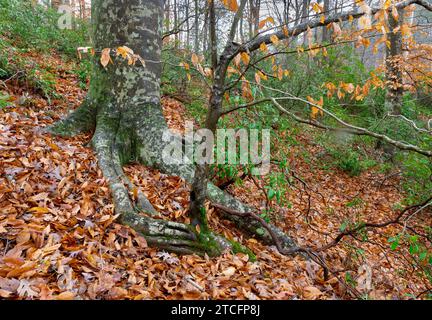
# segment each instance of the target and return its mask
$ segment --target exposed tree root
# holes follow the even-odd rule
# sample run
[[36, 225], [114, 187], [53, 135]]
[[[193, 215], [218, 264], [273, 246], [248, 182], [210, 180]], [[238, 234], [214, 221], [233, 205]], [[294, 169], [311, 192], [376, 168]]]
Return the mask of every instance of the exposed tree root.
[[64, 119], [58, 122], [50, 128], [50, 132], [57, 135], [62, 136], [71, 136], [83, 133], [86, 133], [94, 130], [96, 123], [96, 103], [88, 95], [83, 103], [83, 104], [70, 114]]
[[[260, 223], [251, 217], [247, 216], [241, 217], [224, 211], [224, 218], [234, 222], [236, 226], [250, 235], [252, 235], [258, 238], [267, 244], [275, 244], [271, 235]], [[254, 210], [249, 207], [229, 194], [221, 190], [211, 183], [208, 183], [208, 198], [211, 202], [220, 204], [238, 212], [250, 212]], [[290, 248], [296, 246], [295, 242], [285, 233], [273, 224], [268, 224], [276, 237], [284, 248]]]
[[[159, 104], [149, 103], [134, 106], [135, 111], [131, 113], [113, 112], [113, 107], [98, 108], [97, 115], [93, 115], [96, 111], [93, 104], [85, 103], [63, 120], [52, 127], [50, 131], [55, 134], [69, 136], [89, 130], [96, 123], [92, 144], [99, 161], [99, 166], [108, 181], [116, 212], [119, 216], [120, 222], [131, 227], [144, 236], [149, 244], [167, 250], [182, 254], [194, 253], [215, 256], [228, 249], [233, 249], [233, 244], [224, 238], [216, 235], [209, 230], [201, 230], [200, 234], [193, 226], [154, 218], [159, 214], [145, 196], [139, 192], [123, 171], [123, 165], [131, 161], [137, 161], [156, 168], [167, 174], [179, 176], [188, 182], [193, 183], [194, 166], [183, 161], [173, 164], [168, 164], [163, 161], [162, 151], [168, 142], [164, 142], [162, 138], [163, 132], [168, 129]], [[278, 238], [278, 243], [286, 249], [295, 247], [295, 243], [283, 231], [268, 223], [271, 233], [256, 220], [249, 216], [240, 216], [225, 212], [224, 217], [234, 222], [239, 228], [269, 244], [275, 244], [274, 237]], [[250, 208], [213, 184], [208, 182], [207, 194], [208, 199], [212, 202], [221, 204], [237, 212], [252, 212]], [[247, 249], [236, 245], [236, 249], [248, 253]], [[136, 196], [135, 200], [131, 200], [131, 194]]]

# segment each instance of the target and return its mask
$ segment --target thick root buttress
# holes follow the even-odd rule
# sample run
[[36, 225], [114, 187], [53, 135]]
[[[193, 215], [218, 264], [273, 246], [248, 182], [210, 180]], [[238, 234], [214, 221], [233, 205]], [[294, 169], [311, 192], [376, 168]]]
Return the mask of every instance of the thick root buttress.
[[[233, 244], [229, 241], [208, 231], [199, 234], [193, 226], [174, 222], [157, 219], [158, 213], [148, 200], [143, 193], [139, 193], [136, 201], [132, 201], [130, 196], [135, 188], [123, 171], [123, 165], [129, 162], [137, 161], [156, 168], [167, 174], [180, 176], [189, 182], [193, 181], [194, 169], [193, 165], [181, 163], [175, 164], [168, 164], [163, 161], [162, 151], [166, 144], [162, 139], [163, 131], [168, 129], [159, 104], [150, 103], [132, 106], [120, 112], [112, 105], [99, 107], [97, 113], [94, 117], [96, 125], [92, 141], [92, 145], [97, 155], [100, 167], [104, 175], [108, 180], [116, 212], [119, 216], [120, 222], [131, 227], [144, 236], [149, 244], [170, 251], [182, 254], [207, 254], [211, 256], [218, 255], [228, 249], [233, 249]], [[268, 232], [256, 221], [250, 218], [237, 216], [224, 213], [224, 218], [231, 220], [243, 231], [262, 240], [268, 244], [272, 244], [273, 240]], [[206, 195], [210, 201], [232, 208], [233, 210], [247, 212], [252, 209], [209, 182]], [[91, 105], [85, 104], [60, 123], [60, 128], [68, 128], [77, 123], [86, 123], [80, 118], [93, 119], [88, 113], [96, 112]], [[275, 226], [271, 226], [285, 248], [296, 246], [291, 238]], [[89, 127], [84, 125], [71, 132], [81, 132]], [[249, 253], [245, 248], [235, 245], [236, 249], [244, 252]], [[53, 133], [59, 132], [54, 125]]]

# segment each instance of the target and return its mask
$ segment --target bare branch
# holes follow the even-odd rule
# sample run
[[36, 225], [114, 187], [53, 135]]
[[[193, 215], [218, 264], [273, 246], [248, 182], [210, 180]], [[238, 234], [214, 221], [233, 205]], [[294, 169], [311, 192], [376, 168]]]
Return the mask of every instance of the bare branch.
[[231, 26], [229, 35], [228, 39], [228, 43], [231, 43], [234, 39], [235, 35], [237, 31], [238, 24], [243, 14], [244, 9], [247, 2], [247, 0], [241, 0], [240, 6], [239, 7], [235, 15]]
[[[319, 18], [301, 23], [291, 28], [286, 28], [289, 30], [281, 30], [264, 34], [243, 45], [239, 45], [237, 49], [233, 54], [232, 59], [240, 52], [251, 52], [257, 50], [262, 43], [271, 44], [271, 37], [275, 35], [281, 40], [285, 39], [289, 37], [296, 36], [308, 30], [327, 25], [331, 23], [341, 22], [350, 20], [352, 18], [358, 18], [364, 15], [365, 13], [357, 9], [344, 13], [333, 14], [325, 18], [322, 23]], [[432, 11], [432, 4], [426, 0], [406, 0], [395, 4], [396, 9], [402, 9], [410, 5], [415, 4], [423, 7], [429, 11]], [[371, 14], [374, 14], [383, 8], [371, 8]]]
[[296, 100], [304, 102], [311, 105], [330, 116], [343, 126], [343, 128], [338, 128], [326, 126], [315, 121], [307, 120], [301, 118], [288, 111], [284, 108], [273, 98], [271, 99], [273, 103], [278, 109], [284, 113], [289, 115], [294, 118], [298, 121], [304, 123], [317, 127], [333, 131], [345, 132], [350, 133], [356, 135], [365, 135], [369, 136], [385, 141], [390, 144], [402, 150], [413, 151], [428, 157], [432, 157], [432, 151], [422, 149], [417, 146], [399, 141], [392, 139], [387, 136], [383, 134], [379, 134], [371, 131], [364, 128], [352, 125], [345, 122], [336, 116], [332, 113], [318, 105], [297, 97], [292, 97], [292, 100]]
[[[432, 130], [430, 127], [429, 129], [419, 128], [413, 120], [409, 119], [402, 115], [397, 115], [389, 113], [388, 112], [387, 116], [390, 117], [400, 118], [407, 122], [417, 131], [423, 133], [427, 133], [431, 135], [432, 135]], [[428, 120], [431, 121], [432, 119]]]
[[[402, 150], [413, 151], [428, 157], [432, 157], [432, 151], [421, 149], [420, 147], [407, 143], [392, 139], [389, 137], [383, 134], [376, 133], [365, 128], [352, 125], [344, 121], [326, 109], [318, 105], [304, 99], [292, 95], [284, 91], [260, 85], [267, 89], [288, 95], [288, 96], [273, 98], [274, 97], [260, 99], [249, 103], [233, 107], [221, 113], [222, 116], [234, 111], [250, 107], [266, 102], [272, 102], [275, 107], [295, 120], [299, 122], [330, 131], [343, 132], [355, 135], [367, 135], [384, 141]], [[310, 120], [302, 118], [287, 110], [277, 101], [280, 100], [293, 100], [303, 102], [316, 108], [329, 116], [343, 127], [334, 127], [325, 125], [314, 120]]]

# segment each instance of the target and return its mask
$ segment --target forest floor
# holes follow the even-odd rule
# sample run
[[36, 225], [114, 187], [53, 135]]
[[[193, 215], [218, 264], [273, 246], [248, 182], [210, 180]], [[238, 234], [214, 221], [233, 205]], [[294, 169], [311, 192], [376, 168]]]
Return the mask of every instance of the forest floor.
[[[252, 263], [247, 255], [227, 253], [217, 258], [200, 257], [192, 255], [179, 256], [148, 247], [145, 240], [130, 229], [117, 223], [106, 181], [98, 167], [94, 153], [86, 146], [90, 137], [86, 135], [65, 139], [43, 133], [44, 128], [63, 117], [83, 100], [86, 91], [81, 89], [69, 63], [64, 62], [55, 53], [50, 58], [30, 53], [28, 57], [53, 68], [59, 98], [49, 101], [34, 92], [22, 99], [28, 89], [12, 81], [8, 82], [6, 90], [11, 97], [9, 106], [0, 110], [0, 297], [22, 299], [293, 299], [349, 299], [356, 298], [346, 286], [352, 286], [365, 297], [373, 299], [405, 299], [414, 297], [427, 289], [428, 283], [421, 273], [421, 266], [415, 266], [404, 248], [390, 249], [388, 238], [400, 232], [401, 226], [391, 226], [370, 232], [365, 243], [349, 237], [323, 255], [332, 269], [338, 271], [339, 279], [333, 275], [325, 282], [320, 266], [301, 257], [282, 256], [275, 248], [260, 244], [257, 240], [244, 237], [228, 222], [221, 219], [213, 208], [209, 208], [210, 225], [214, 230], [247, 246], [256, 254], [258, 260]], [[398, 189], [398, 175], [388, 178], [370, 169], [355, 178], [340, 171], [323, 169], [318, 164], [324, 160], [316, 156], [321, 150], [305, 132], [295, 137], [303, 145], [290, 149], [289, 163], [303, 182], [296, 182], [286, 196], [292, 206], [283, 207], [274, 204], [274, 220], [300, 244], [319, 247], [331, 241], [347, 218], [360, 217], [365, 221], [385, 221], [397, 214], [392, 207], [404, 197]], [[125, 171], [166, 219], [187, 222], [189, 186], [182, 180], [139, 165], [129, 165]], [[247, 177], [242, 185], [231, 185], [227, 191], [260, 210], [268, 204], [259, 184]], [[180, 131], [187, 115], [186, 108], [176, 100], [163, 98], [165, 115], [170, 126]], [[305, 150], [311, 155], [307, 160], [303, 155]], [[363, 200], [353, 205], [353, 200], [358, 198]]]

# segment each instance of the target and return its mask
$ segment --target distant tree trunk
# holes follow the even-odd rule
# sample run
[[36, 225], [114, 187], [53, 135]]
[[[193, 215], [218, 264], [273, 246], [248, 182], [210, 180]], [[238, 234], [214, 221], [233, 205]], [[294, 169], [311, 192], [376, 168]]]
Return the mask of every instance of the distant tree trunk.
[[[177, 28], [178, 26], [178, 11], [177, 0], [174, 0], [173, 10], [174, 16], [174, 28]], [[178, 49], [179, 47], [179, 32], [176, 32], [175, 35], [175, 48]]]
[[51, 8], [56, 11], [58, 11], [59, 7], [63, 4], [63, 0], [51, 0]]
[[[323, 43], [330, 42], [330, 30], [326, 27], [328, 26], [323, 26], [322, 29], [322, 41]], [[329, 11], [331, 10], [330, 5], [330, 0], [324, 0], [323, 5], [324, 11], [326, 16], [330, 15], [330, 13]]]
[[79, 0], [80, 13], [80, 17], [81, 19], [85, 19], [86, 17], [86, 4], [85, 0]]
[[[172, 163], [164, 161], [164, 150], [172, 143], [163, 139], [164, 133], [168, 132], [168, 127], [163, 115], [160, 100], [161, 54], [162, 44], [163, 0], [94, 0], [92, 8], [93, 46], [98, 51], [104, 48], [110, 48], [114, 50], [120, 46], [127, 46], [146, 61], [145, 67], [140, 64], [130, 65], [120, 57], [112, 57], [114, 61], [104, 69], [96, 58], [93, 68], [89, 92], [83, 104], [68, 116], [50, 128], [51, 133], [66, 136], [70, 136], [85, 132], [94, 131], [91, 143], [99, 160], [98, 164], [108, 181], [116, 212], [121, 222], [131, 227], [144, 236], [149, 244], [168, 250], [184, 254], [194, 253], [216, 255], [233, 246], [227, 240], [210, 232], [197, 232], [193, 226], [154, 218], [158, 213], [144, 195], [136, 189], [123, 171], [123, 165], [134, 161], [158, 169], [167, 174], [179, 176], [192, 184], [196, 167], [185, 160]], [[243, 204], [211, 183], [207, 183], [207, 199], [239, 211], [246, 212], [250, 210]], [[253, 219], [227, 215], [226, 217], [236, 223], [239, 227], [269, 243], [273, 240], [268, 233], [262, 231], [261, 225]], [[284, 233], [275, 227], [275, 232], [286, 242], [291, 241]], [[181, 144], [181, 138], [176, 136], [175, 141]], [[148, 215], [140, 215], [143, 211]]]
[[[401, 62], [403, 58], [403, 36], [400, 28], [403, 23], [403, 9], [397, 11], [397, 17], [394, 17], [391, 11], [388, 12], [388, 23], [389, 31], [387, 35], [387, 40], [389, 44], [386, 48], [386, 92], [384, 106], [384, 116], [387, 114], [400, 115], [402, 110], [403, 96], [403, 76], [401, 66]], [[397, 149], [392, 145], [378, 141], [377, 144], [377, 148], [383, 150], [387, 159], [393, 161]], [[387, 127], [385, 133], [388, 135], [393, 135], [398, 133], [398, 119], [393, 119]]]
[[289, 15], [290, 11], [290, 6], [291, 2], [286, 0], [284, 0], [283, 3], [283, 19], [284, 19], [283, 23], [286, 24], [287, 24], [290, 19]]
[[[401, 67], [401, 61], [403, 58], [403, 36], [401, 31], [401, 27], [403, 23], [403, 10], [397, 10], [398, 14], [396, 19], [391, 12], [388, 14], [389, 24], [389, 32], [387, 35], [390, 46], [386, 46], [386, 89], [385, 108], [385, 112], [389, 112], [397, 115], [401, 114], [403, 92], [403, 77]], [[394, 30], [398, 31], [394, 32]]]
[[208, 21], [209, 15], [209, 8], [208, 1], [206, 1], [206, 8], [204, 20], [203, 31], [203, 39], [202, 46], [203, 52], [207, 52], [210, 47], [208, 39], [209, 29], [209, 25]]
[[166, 0], [165, 3], [165, 30], [166, 32], [170, 31], [170, 26], [171, 10], [171, 4], [170, 0]]
[[[309, 19], [308, 15], [309, 13], [310, 0], [303, 0], [302, 5], [302, 11], [300, 21], [301, 24]], [[303, 39], [303, 45], [305, 45], [307, 40], [307, 33], [305, 33]]]
[[189, 17], [190, 9], [189, 11], [190, 1], [188, 0], [186, 2], [185, 12], [186, 26], [187, 27], [186, 34], [186, 47], [188, 48], [192, 47], [190, 45], [190, 21]]
[[211, 59], [212, 67], [215, 68], [217, 64], [217, 43], [216, 24], [216, 20], [215, 5], [214, 0], [210, 0], [209, 3], [209, 13], [210, 19], [209, 23], [210, 45]]
[[249, 2], [248, 9], [248, 27], [249, 31], [248, 38], [252, 38], [253, 36], [253, 26], [252, 9], [252, 0]]
[[194, 50], [195, 52], [199, 52], [199, 11], [198, 0], [194, 0], [195, 11], [194, 34], [195, 32], [194, 45]]
[[250, 22], [250, 29], [251, 33], [250, 37], [257, 34], [259, 30], [259, 20], [260, 16], [261, 0], [250, 0], [249, 2], [250, 16], [251, 21]]
[[243, 27], [244, 29], [244, 19], [242, 15], [240, 22], [239, 35], [240, 42], [243, 43], [245, 42], [244, 32]]

